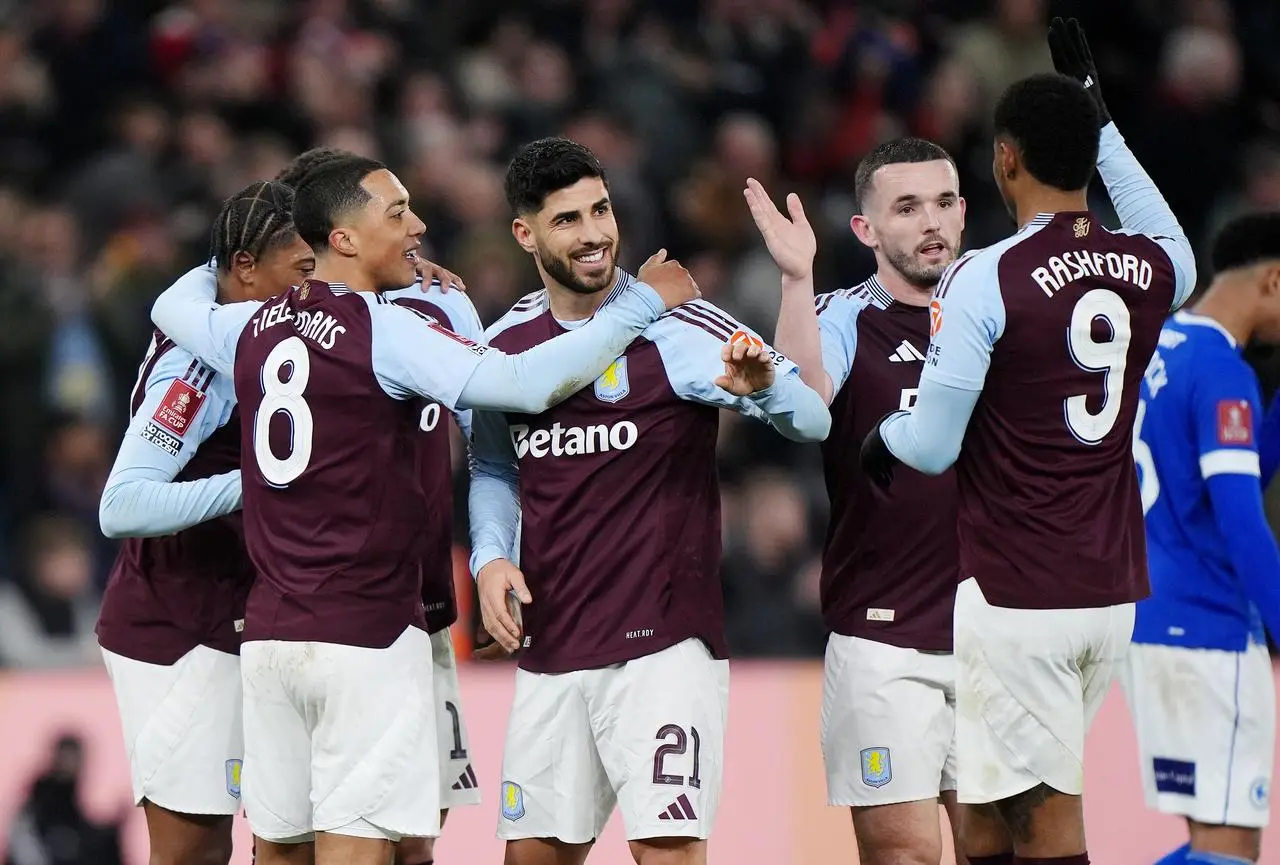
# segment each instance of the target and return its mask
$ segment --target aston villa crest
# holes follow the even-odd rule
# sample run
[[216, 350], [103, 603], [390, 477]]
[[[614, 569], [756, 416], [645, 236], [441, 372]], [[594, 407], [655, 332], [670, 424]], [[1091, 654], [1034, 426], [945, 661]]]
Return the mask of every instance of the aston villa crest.
[[596, 397], [602, 401], [610, 403], [618, 403], [630, 393], [628, 373], [627, 358], [623, 356], [616, 359], [595, 382], [594, 389]]

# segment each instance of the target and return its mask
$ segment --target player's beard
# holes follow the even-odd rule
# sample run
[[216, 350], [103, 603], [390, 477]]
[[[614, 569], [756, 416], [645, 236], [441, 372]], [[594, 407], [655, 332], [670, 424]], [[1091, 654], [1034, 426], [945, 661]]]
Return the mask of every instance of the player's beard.
[[609, 288], [613, 283], [618, 252], [619, 242], [615, 240], [605, 249], [604, 268], [600, 277], [591, 281], [586, 281], [578, 277], [574, 271], [572, 257], [568, 255], [559, 259], [539, 244], [537, 247], [537, 254], [542, 267], [551, 278], [561, 285], [577, 294], [586, 295], [594, 294]]
[[931, 289], [936, 285], [945, 269], [954, 261], [954, 251], [949, 249], [953, 253], [945, 261], [934, 264], [924, 264], [918, 261], [914, 250], [883, 247], [886, 257], [891, 265], [911, 284], [922, 289]]

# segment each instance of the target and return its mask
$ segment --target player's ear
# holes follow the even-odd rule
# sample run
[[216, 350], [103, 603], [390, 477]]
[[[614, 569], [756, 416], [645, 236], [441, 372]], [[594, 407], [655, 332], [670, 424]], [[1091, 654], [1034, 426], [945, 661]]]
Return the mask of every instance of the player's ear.
[[512, 223], [512, 232], [513, 236], [522, 249], [531, 254], [536, 253], [536, 248], [531, 227], [525, 219], [521, 217], [516, 217]]
[[1269, 299], [1273, 300], [1280, 296], [1280, 262], [1271, 261], [1264, 263], [1260, 281], [1263, 295]]
[[850, 228], [859, 241], [865, 246], [869, 248], [874, 249], [878, 247], [879, 243], [874, 230], [865, 216], [861, 214], [854, 214], [850, 220]]
[[340, 254], [349, 257], [353, 257], [358, 254], [358, 246], [352, 232], [347, 228], [334, 228], [329, 235], [329, 246]]
[[256, 262], [252, 254], [246, 251], [241, 250], [234, 253], [232, 257], [231, 268], [239, 281], [250, 286], [256, 281]]
[[1015, 148], [1006, 140], [1002, 138], [995, 138], [996, 164], [1000, 174], [1005, 180], [1012, 180], [1017, 173], [1018, 165], [1018, 155]]
[[963, 197], [957, 197], [957, 205], [960, 211], [960, 227], [962, 231], [964, 230], [967, 204]]

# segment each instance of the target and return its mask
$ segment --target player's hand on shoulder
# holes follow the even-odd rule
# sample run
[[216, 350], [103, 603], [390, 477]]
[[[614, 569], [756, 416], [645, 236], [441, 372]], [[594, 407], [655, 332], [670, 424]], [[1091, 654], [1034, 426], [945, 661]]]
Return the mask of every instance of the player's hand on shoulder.
[[523, 636], [518, 603], [531, 603], [532, 599], [521, 571], [510, 560], [496, 559], [481, 568], [476, 580], [484, 629], [510, 654], [519, 649]]
[[726, 372], [714, 381], [717, 386], [737, 396], [747, 396], [772, 386], [776, 376], [776, 368], [772, 354], [766, 351], [761, 341], [740, 330], [722, 348], [722, 358]]
[[637, 273], [637, 278], [655, 290], [662, 298], [667, 309], [671, 309], [701, 296], [696, 284], [687, 269], [676, 260], [667, 258], [667, 251], [663, 248], [653, 255], [642, 265]]
[[417, 263], [417, 271], [424, 281], [424, 287], [430, 285], [433, 280], [439, 282], [442, 291], [447, 292], [452, 289], [465, 291], [466, 287], [462, 279], [457, 275], [442, 266], [420, 257]]
[[762, 185], [753, 178], [747, 178], [744, 195], [753, 218], [771, 256], [785, 278], [802, 279], [811, 275], [817, 248], [816, 234], [807, 219], [800, 198], [794, 193], [787, 195], [787, 205], [790, 218], [779, 211]]

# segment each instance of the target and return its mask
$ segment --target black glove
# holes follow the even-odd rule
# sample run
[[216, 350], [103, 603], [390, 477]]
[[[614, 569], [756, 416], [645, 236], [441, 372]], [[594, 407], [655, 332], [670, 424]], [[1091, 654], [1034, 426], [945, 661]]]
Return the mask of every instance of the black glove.
[[900, 412], [892, 412], [879, 419], [863, 441], [860, 452], [860, 464], [865, 475], [879, 488], [887, 489], [893, 478], [894, 468], [900, 461], [888, 449], [881, 436], [881, 426], [887, 418]]
[[1100, 128], [1104, 127], [1112, 121], [1102, 96], [1097, 68], [1083, 29], [1076, 18], [1070, 18], [1065, 21], [1060, 17], [1056, 17], [1049, 23], [1048, 42], [1055, 70], [1080, 82], [1095, 102], [1099, 112]]

